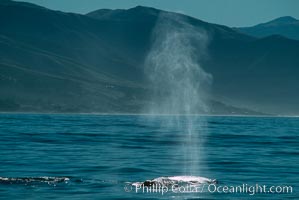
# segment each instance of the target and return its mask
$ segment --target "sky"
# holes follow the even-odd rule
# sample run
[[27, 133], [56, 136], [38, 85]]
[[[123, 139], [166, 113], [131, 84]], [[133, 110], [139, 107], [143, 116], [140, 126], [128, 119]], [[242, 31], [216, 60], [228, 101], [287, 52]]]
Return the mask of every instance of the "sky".
[[208, 22], [225, 25], [233, 27], [239, 27], [250, 26], [269, 21], [275, 18], [283, 16], [290, 16], [299, 19], [299, 0], [20, 0], [23, 1], [30, 2], [36, 4], [55, 10], [85, 14], [91, 11], [104, 8], [117, 9], [126, 9], [134, 7], [138, 5], [153, 7], [160, 9], [182, 13]]

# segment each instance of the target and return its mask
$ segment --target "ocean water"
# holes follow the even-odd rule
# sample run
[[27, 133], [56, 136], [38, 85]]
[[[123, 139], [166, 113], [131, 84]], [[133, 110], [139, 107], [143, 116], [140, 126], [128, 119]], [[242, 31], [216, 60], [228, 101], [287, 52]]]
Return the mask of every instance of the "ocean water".
[[[172, 127], [163, 124], [167, 116], [109, 115], [17, 114], [0, 114], [0, 199], [253, 199], [299, 199], [298, 187], [299, 173], [299, 118], [205, 116], [197, 117], [199, 121], [206, 121], [196, 127], [195, 141], [201, 140], [200, 157], [196, 164], [200, 165], [200, 172], [192, 175], [218, 180], [217, 184], [213, 185], [206, 184], [204, 190], [195, 192], [178, 191], [169, 190], [162, 193], [137, 190], [130, 183], [138, 181], [143, 181], [164, 176], [175, 176], [184, 175], [184, 166], [195, 161], [184, 159], [184, 134]], [[273, 186], [279, 191], [274, 193], [252, 193], [252, 187], [249, 192], [223, 192], [223, 187], [233, 188], [241, 185], [246, 188], [256, 185], [268, 187]], [[282, 186], [292, 186], [292, 192], [281, 192]], [[219, 192], [214, 191], [215, 187], [219, 188]]]

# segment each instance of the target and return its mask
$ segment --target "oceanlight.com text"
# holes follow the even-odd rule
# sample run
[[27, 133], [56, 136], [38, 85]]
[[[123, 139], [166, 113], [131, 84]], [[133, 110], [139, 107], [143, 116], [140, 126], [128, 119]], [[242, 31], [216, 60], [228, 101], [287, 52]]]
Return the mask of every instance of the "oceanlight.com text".
[[194, 185], [190, 184], [184, 185], [175, 184], [168, 186], [158, 183], [149, 186], [145, 186], [144, 184], [137, 185], [133, 185], [129, 184], [125, 185], [124, 189], [126, 192], [143, 193], [154, 193], [163, 195], [167, 193], [212, 193], [233, 194], [242, 193], [250, 195], [261, 194], [282, 194], [293, 193], [293, 187], [286, 185], [280, 185], [272, 186], [256, 184], [254, 185], [244, 184], [238, 185], [234, 185], [228, 186], [230, 185], [207, 184]]

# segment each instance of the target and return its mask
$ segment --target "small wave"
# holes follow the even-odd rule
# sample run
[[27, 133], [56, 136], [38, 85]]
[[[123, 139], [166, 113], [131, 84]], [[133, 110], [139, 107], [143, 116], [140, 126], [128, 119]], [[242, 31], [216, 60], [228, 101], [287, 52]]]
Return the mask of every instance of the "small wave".
[[44, 176], [46, 177], [0, 177], [0, 184], [37, 184], [39, 183], [52, 184], [54, 185], [58, 183], [68, 183], [69, 180], [70, 182], [70, 178], [66, 177], [48, 177]]

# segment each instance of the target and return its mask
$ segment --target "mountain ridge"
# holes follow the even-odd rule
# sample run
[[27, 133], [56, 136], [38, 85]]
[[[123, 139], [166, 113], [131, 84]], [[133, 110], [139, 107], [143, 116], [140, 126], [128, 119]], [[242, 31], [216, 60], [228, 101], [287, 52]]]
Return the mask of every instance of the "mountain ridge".
[[[3, 28], [0, 31], [0, 110], [4, 111], [7, 107], [11, 111], [66, 112], [140, 113], [142, 109], [148, 102], [147, 95], [150, 91], [150, 86], [146, 84], [143, 67], [145, 59], [151, 47], [151, 39], [158, 15], [151, 15], [153, 11], [143, 7], [136, 7], [132, 10], [105, 10], [106, 14], [112, 12], [103, 19], [96, 19], [90, 16], [45, 9], [39, 9], [28, 6], [19, 6], [18, 1], [7, 7], [0, 2], [0, 23]], [[297, 78], [299, 71], [296, 67], [299, 63], [296, 54], [299, 48], [299, 42], [280, 37], [257, 38], [245, 35], [222, 25], [212, 24], [186, 16], [186, 23], [205, 30], [211, 39], [208, 49], [209, 56], [200, 63], [207, 72], [213, 75], [214, 81], [211, 90], [212, 114], [254, 114], [258, 113], [281, 114], [297, 114], [299, 96], [295, 94], [299, 84]], [[131, 20], [113, 20], [118, 16], [126, 16]], [[166, 12], [157, 9], [153, 9], [159, 12]], [[147, 20], [147, 24], [140, 20]], [[177, 13], [171, 13], [175, 17]]]
[[290, 39], [299, 40], [299, 20], [293, 17], [289, 16], [283, 16], [285, 17], [280, 17], [269, 21], [267, 22], [258, 24], [254, 26], [248, 27], [242, 27], [234, 28], [234, 30], [236, 30], [242, 33], [256, 37], [265, 37], [273, 35], [280, 35], [286, 37]]

